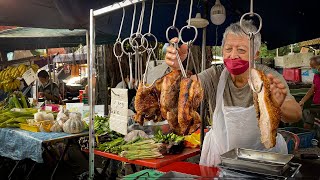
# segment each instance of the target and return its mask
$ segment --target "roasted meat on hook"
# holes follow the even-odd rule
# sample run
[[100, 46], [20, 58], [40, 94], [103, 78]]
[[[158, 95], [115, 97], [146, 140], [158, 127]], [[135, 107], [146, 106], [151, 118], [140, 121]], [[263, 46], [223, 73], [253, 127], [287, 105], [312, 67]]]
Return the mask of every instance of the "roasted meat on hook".
[[261, 141], [264, 145], [267, 148], [271, 148], [275, 146], [276, 145], [276, 141], [277, 129], [279, 125], [281, 118], [281, 114], [280, 107], [276, 106], [273, 102], [271, 97], [270, 84], [269, 80], [263, 72], [252, 68], [251, 72], [252, 80], [252, 84], [257, 90], [263, 81], [263, 86], [261, 92], [257, 93], [253, 92], [254, 104], [257, 114], [258, 124], [260, 129], [261, 135]]
[[173, 70], [162, 78], [163, 79], [161, 88], [160, 103], [160, 107], [162, 117], [167, 120], [170, 126], [170, 127], [175, 133], [180, 134], [180, 129], [178, 121], [178, 103], [177, 103], [179, 98], [180, 84], [181, 78], [182, 76], [180, 70]]
[[180, 89], [178, 105], [178, 122], [180, 126], [180, 134], [190, 134], [197, 130], [200, 126], [201, 122], [201, 120], [200, 116], [197, 111], [196, 111], [200, 104], [203, 99], [203, 90], [201, 86], [199, 81], [193, 81], [192, 79], [188, 78], [183, 78], [181, 81], [180, 85]]
[[156, 122], [161, 121], [162, 119], [160, 110], [160, 106], [159, 102], [160, 94], [161, 83], [162, 79], [158, 80], [154, 83], [154, 84], [149, 87], [144, 87], [142, 83], [139, 84], [135, 99], [135, 106], [136, 114], [134, 118], [136, 122], [137, 122], [141, 125], [143, 125], [144, 121], [147, 121], [152, 120]]

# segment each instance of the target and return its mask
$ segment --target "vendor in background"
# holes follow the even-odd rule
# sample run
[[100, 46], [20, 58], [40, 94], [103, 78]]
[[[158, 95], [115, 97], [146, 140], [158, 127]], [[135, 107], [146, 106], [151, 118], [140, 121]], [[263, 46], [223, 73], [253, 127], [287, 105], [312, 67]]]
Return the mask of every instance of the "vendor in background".
[[[245, 148], [263, 151], [271, 151], [284, 154], [288, 153], [287, 145], [281, 134], [277, 134], [276, 143], [275, 147], [267, 150], [261, 142], [261, 134], [258, 125], [255, 109], [253, 105], [253, 93], [248, 84], [249, 50], [249, 37], [242, 31], [252, 32], [256, 32], [257, 28], [253, 25], [251, 21], [243, 20], [243, 29], [239, 22], [231, 24], [225, 31], [223, 35], [222, 46], [222, 52], [224, 61], [224, 65], [220, 66], [214, 66], [198, 74], [198, 76], [194, 75], [190, 77], [195, 81], [199, 79], [205, 94], [204, 98], [208, 99], [210, 109], [213, 113], [212, 120], [213, 127], [205, 136], [201, 153], [200, 165], [211, 166], [217, 166], [220, 162], [220, 155], [234, 148]], [[288, 85], [282, 76], [274, 70], [264, 65], [257, 64], [256, 68], [266, 74], [269, 80], [271, 89], [271, 96], [274, 104], [280, 107], [282, 116], [281, 120], [285, 122], [298, 122], [301, 118], [301, 109], [289, 91]], [[188, 46], [184, 44], [177, 49], [172, 46], [168, 47], [165, 59], [167, 64], [173, 69], [179, 69], [176, 53], [178, 51], [181, 60], [186, 60], [188, 53]], [[261, 44], [261, 35], [259, 33], [255, 35], [254, 42], [255, 59], [259, 58], [259, 51]], [[170, 40], [174, 43], [178, 42], [177, 37]]]
[[[315, 56], [311, 58], [310, 59], [310, 67], [311, 67], [314, 74], [313, 83], [311, 87], [308, 91], [306, 95], [303, 97], [299, 103], [302, 108], [306, 102], [313, 96], [313, 104], [317, 106], [309, 108], [303, 110], [303, 116], [304, 128], [309, 129], [311, 129], [313, 125], [319, 132], [320, 128], [320, 56]], [[320, 134], [318, 131], [318, 135], [320, 136]]]
[[39, 91], [39, 97], [43, 97], [45, 100], [50, 101], [52, 102], [50, 103], [60, 104], [60, 97], [58, 85], [50, 80], [48, 71], [42, 70], [38, 73], [38, 76], [40, 83], [38, 91]]

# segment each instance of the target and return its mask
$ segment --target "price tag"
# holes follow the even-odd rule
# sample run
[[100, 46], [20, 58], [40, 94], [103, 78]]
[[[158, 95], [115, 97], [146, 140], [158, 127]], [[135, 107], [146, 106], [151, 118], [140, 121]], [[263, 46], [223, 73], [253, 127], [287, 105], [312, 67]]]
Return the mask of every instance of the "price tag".
[[110, 129], [119, 133], [126, 135], [128, 130], [127, 131], [128, 115], [128, 90], [126, 89], [112, 88], [111, 91], [111, 101], [110, 120]]
[[33, 82], [35, 81], [37, 76], [36, 75], [32, 69], [31, 68], [25, 72], [22, 76], [28, 86]]

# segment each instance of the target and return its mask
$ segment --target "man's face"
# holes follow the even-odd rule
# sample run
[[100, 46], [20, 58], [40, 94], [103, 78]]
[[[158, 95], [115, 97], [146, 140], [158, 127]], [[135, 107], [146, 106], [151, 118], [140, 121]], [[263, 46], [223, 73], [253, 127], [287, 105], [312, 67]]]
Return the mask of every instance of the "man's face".
[[46, 85], [48, 81], [48, 79], [47, 78], [39, 77], [39, 81], [40, 81], [42, 85]]
[[[233, 34], [229, 33], [226, 37], [224, 46], [222, 51], [224, 60], [225, 59], [235, 59], [239, 58], [243, 60], [249, 60], [249, 40], [247, 36], [240, 36]], [[256, 55], [257, 57], [257, 54]]]

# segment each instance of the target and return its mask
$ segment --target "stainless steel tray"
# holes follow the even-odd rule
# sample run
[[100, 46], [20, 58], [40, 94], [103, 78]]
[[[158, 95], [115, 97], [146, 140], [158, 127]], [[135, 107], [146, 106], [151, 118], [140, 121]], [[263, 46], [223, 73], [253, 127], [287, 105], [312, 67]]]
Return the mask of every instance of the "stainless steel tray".
[[289, 168], [281, 175], [275, 175], [264, 173], [259, 173], [252, 171], [246, 171], [239, 169], [230, 167], [226, 167], [220, 164], [219, 163], [218, 167], [221, 168], [221, 174], [220, 176], [224, 178], [235, 178], [254, 179], [270, 179], [285, 180], [295, 178], [301, 178], [301, 173], [300, 175], [299, 171], [302, 165], [301, 164], [289, 162], [289, 164], [288, 162]]
[[246, 171], [253, 171], [259, 173], [265, 173], [275, 175], [280, 175], [284, 173], [289, 167], [288, 164], [290, 161], [294, 156], [292, 155], [285, 155], [276, 153], [268, 152], [264, 152], [260, 151], [241, 148], [236, 148], [232, 150], [225, 153], [220, 156], [221, 158], [221, 164], [226, 167], [234, 168], [239, 169]]

